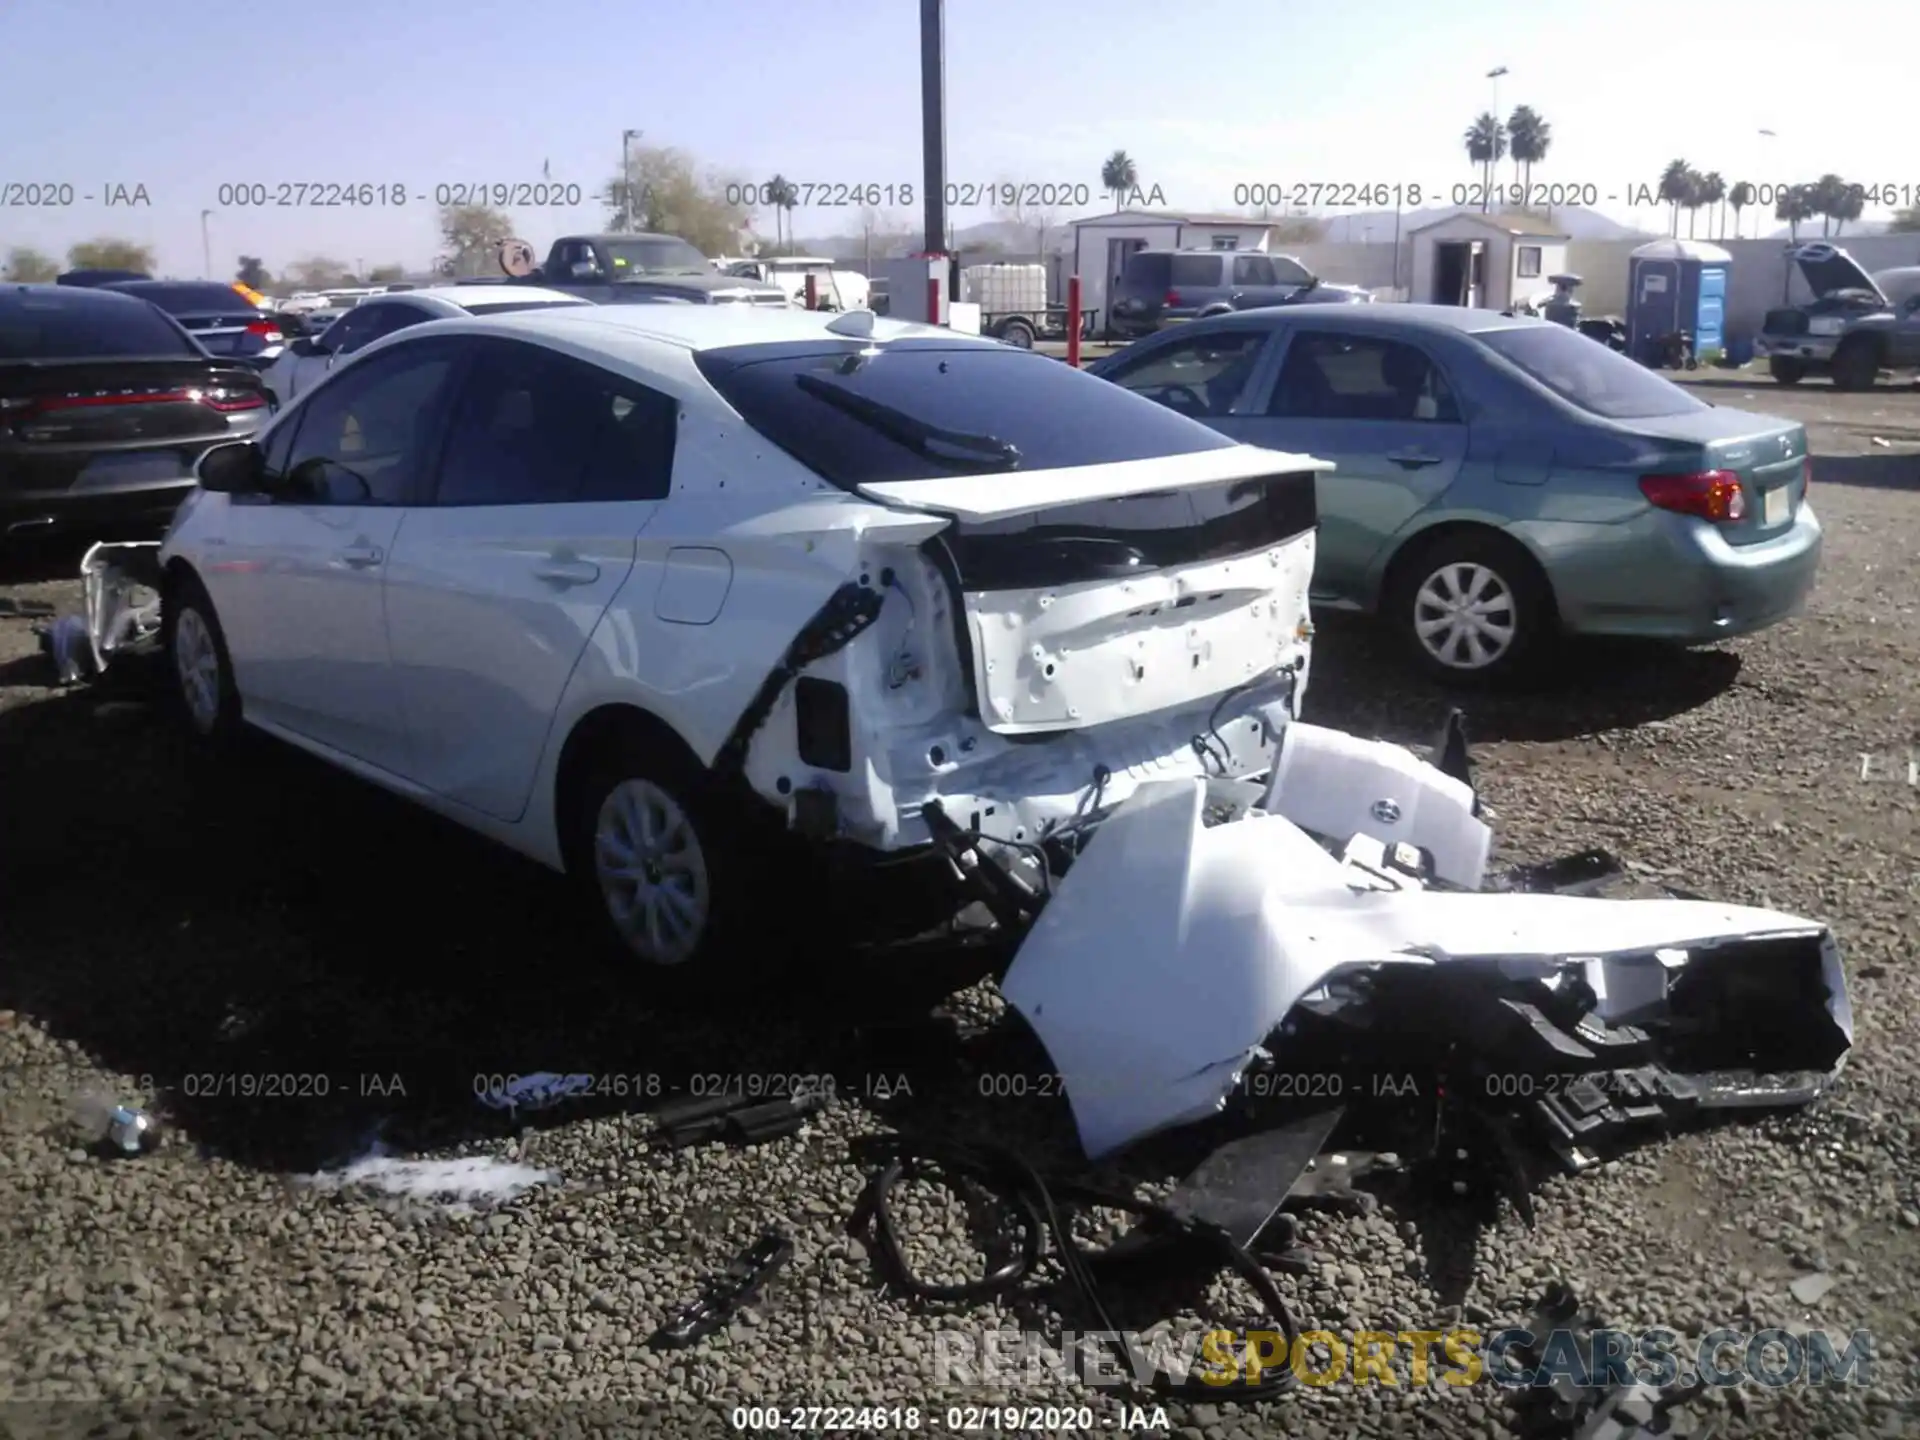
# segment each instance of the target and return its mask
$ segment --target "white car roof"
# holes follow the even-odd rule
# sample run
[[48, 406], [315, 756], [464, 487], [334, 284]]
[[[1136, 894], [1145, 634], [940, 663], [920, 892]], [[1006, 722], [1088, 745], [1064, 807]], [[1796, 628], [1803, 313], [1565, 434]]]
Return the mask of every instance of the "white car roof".
[[588, 303], [580, 296], [549, 288], [514, 285], [438, 286], [372, 297], [366, 303], [376, 301], [413, 301], [426, 300], [431, 308], [446, 308], [446, 313], [479, 313], [503, 305], [560, 305], [581, 306]]
[[[513, 330], [531, 339], [552, 341], [570, 348], [590, 350], [621, 360], [657, 357], [661, 345], [694, 352], [743, 345], [856, 338], [830, 328], [840, 317], [830, 313], [785, 307], [733, 305], [685, 305], [638, 303], [517, 312], [488, 320], [489, 333]], [[878, 317], [873, 320], [872, 338], [880, 342], [913, 337], [938, 338], [964, 344], [999, 347], [998, 341], [962, 335], [945, 328]]]

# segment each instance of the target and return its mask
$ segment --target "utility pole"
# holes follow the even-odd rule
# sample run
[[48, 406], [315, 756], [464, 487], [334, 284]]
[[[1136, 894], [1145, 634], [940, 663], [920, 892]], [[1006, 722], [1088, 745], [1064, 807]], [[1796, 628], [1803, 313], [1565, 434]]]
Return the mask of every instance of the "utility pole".
[[923, 142], [924, 218], [924, 251], [929, 255], [946, 254], [948, 230], [945, 197], [946, 152], [944, 65], [944, 0], [920, 0], [920, 22]]
[[1501, 65], [1489, 71], [1487, 77], [1492, 83], [1491, 113], [1494, 124], [1493, 132], [1489, 138], [1491, 154], [1487, 169], [1485, 189], [1483, 193], [1483, 213], [1490, 210], [1490, 193], [1495, 180], [1500, 159], [1500, 140], [1503, 122], [1499, 112], [1499, 78], [1509, 73], [1508, 67]]
[[203, 243], [203, 279], [211, 281], [212, 273], [209, 222], [212, 211], [208, 209], [201, 212]]
[[623, 230], [632, 231], [634, 227], [634, 213], [630, 153], [630, 143], [642, 135], [642, 131], [635, 129], [624, 129], [622, 133], [622, 164], [621, 169]]

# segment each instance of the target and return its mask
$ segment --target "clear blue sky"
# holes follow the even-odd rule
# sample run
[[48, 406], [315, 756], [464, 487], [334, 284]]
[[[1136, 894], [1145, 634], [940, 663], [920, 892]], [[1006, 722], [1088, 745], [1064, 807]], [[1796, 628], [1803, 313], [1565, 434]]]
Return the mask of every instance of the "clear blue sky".
[[[437, 248], [431, 203], [372, 210], [219, 209], [222, 182], [396, 182], [430, 198], [437, 183], [555, 181], [600, 189], [617, 167], [625, 127], [747, 180], [779, 173], [800, 182], [920, 185], [918, 7], [914, 0], [635, 0], [586, 6], [457, 4], [444, 0], [156, 7], [127, 0], [0, 0], [0, 184], [55, 181], [96, 197], [67, 209], [0, 208], [0, 251], [26, 244], [61, 256], [70, 243], [104, 233], [154, 244], [162, 273], [193, 277], [202, 271], [201, 211], [207, 208], [215, 272], [227, 276], [243, 252], [277, 270], [305, 255], [421, 267]], [[1553, 124], [1554, 146], [1534, 181], [1594, 186], [1604, 213], [1661, 225], [1626, 208], [1627, 193], [1677, 156], [1733, 179], [1807, 179], [1824, 170], [1919, 195], [1920, 159], [1911, 142], [1917, 20], [1913, 0], [1858, 0], [1816, 9], [1782, 0], [1716, 5], [1697, 0], [1343, 0], [1105, 0], [947, 0], [949, 179], [1097, 185], [1101, 158], [1124, 147], [1172, 207], [1233, 209], [1237, 185], [1419, 183], [1430, 191], [1472, 179], [1459, 136], [1494, 96], [1486, 71], [1505, 64], [1498, 105], [1531, 104]], [[537, 244], [602, 219], [594, 205], [512, 212], [519, 233]], [[100, 199], [112, 184], [145, 185], [150, 208], [106, 208]], [[848, 214], [799, 213], [799, 235], [845, 232]], [[1813, 17], [1845, 13], [1845, 27], [1828, 36]], [[977, 210], [952, 217], [961, 226], [992, 217]]]

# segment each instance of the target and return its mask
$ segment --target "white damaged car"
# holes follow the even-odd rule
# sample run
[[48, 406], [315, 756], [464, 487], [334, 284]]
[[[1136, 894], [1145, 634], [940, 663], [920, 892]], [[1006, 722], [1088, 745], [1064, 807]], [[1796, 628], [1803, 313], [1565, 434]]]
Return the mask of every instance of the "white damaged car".
[[[1464, 755], [1438, 763], [1299, 721], [1309, 670], [1317, 460], [1251, 447], [1056, 360], [948, 331], [852, 314], [636, 305], [544, 309], [423, 324], [372, 344], [246, 442], [213, 449], [163, 546], [163, 634], [191, 735], [212, 744], [251, 723], [571, 876], [624, 955], [660, 973], [738, 975], [730, 944], [751, 923], [809, 929], [770, 897], [789, 862], [829, 855], [893, 886], [917, 866], [1019, 943], [1001, 988], [1047, 1049], [1091, 1155], [1218, 1114], [1265, 1065], [1324, 1074], [1361, 1049], [1427, 1058], [1454, 1096], [1519, 1072], [1586, 1076], [1587, 1090], [1545, 1081], [1545, 1124], [1570, 1165], [1645, 1113], [1805, 1102], [1842, 1064], [1853, 1034], [1836, 942], [1823, 923], [1693, 898], [1605, 899], [1573, 894], [1550, 873], [1500, 889]], [[815, 908], [845, 907], [842, 865]]]
[[929, 800], [987, 838], [1021, 846], [1124, 800], [1144, 778], [1259, 773], [1307, 682], [1316, 462], [1245, 446], [1057, 361], [940, 329], [851, 315], [650, 306], [544, 308], [421, 325], [376, 342], [278, 416], [254, 445], [221, 448], [166, 540], [168, 641], [192, 730], [213, 739], [246, 721], [593, 884], [622, 943], [649, 965], [694, 965], [765, 888], [736, 845], [741, 823], [770, 818], [878, 857], [927, 848]]

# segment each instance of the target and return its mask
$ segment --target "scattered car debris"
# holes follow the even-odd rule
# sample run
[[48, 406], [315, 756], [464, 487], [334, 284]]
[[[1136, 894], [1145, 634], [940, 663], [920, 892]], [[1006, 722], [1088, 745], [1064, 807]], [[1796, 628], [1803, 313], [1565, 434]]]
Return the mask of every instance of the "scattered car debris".
[[79, 684], [105, 673], [112, 655], [158, 636], [161, 624], [161, 588], [163, 580], [158, 562], [160, 542], [96, 543], [85, 552], [80, 569], [84, 592], [84, 613], [64, 617], [37, 629], [43, 651], [52, 659], [62, 685]]
[[74, 1097], [72, 1108], [73, 1120], [81, 1136], [98, 1152], [112, 1157], [135, 1157], [152, 1151], [160, 1143], [161, 1131], [156, 1119], [145, 1109], [121, 1102], [107, 1093], [89, 1089]]
[[[1710, 1440], [1716, 1430], [1686, 1408], [1705, 1391], [1705, 1382], [1697, 1380], [1683, 1387], [1662, 1388], [1642, 1383], [1598, 1385], [1571, 1372], [1573, 1368], [1547, 1367], [1553, 1378], [1549, 1384], [1528, 1386], [1519, 1393], [1515, 1427], [1524, 1440], [1649, 1440], [1661, 1436]], [[1562, 1352], [1588, 1357], [1598, 1353], [1593, 1343], [1602, 1321], [1565, 1283], [1556, 1281], [1543, 1292], [1525, 1329], [1532, 1342], [1513, 1346], [1504, 1362], [1515, 1371], [1540, 1372], [1551, 1337], [1563, 1338]]]
[[57, 614], [56, 607], [48, 602], [5, 596], [0, 596], [0, 617], [34, 618], [51, 617]]
[[116, 1151], [125, 1156], [137, 1156], [153, 1148], [158, 1142], [158, 1131], [153, 1118], [144, 1111], [121, 1105], [112, 1114], [106, 1138]]
[[[1000, 985], [1061, 1074], [1086, 1155], [1096, 1160], [1154, 1134], [1213, 1119], [1235, 1101], [1274, 1097], [1355, 1103], [1374, 1112], [1457, 1114], [1461, 1106], [1528, 1115], [1570, 1171], [1595, 1163], [1603, 1144], [1636, 1127], [1704, 1110], [1806, 1104], [1836, 1075], [1852, 1043], [1852, 1018], [1836, 941], [1826, 925], [1777, 912], [1683, 898], [1612, 899], [1591, 894], [1614, 865], [1593, 850], [1486, 885], [1491, 838], [1470, 784], [1396, 747], [1296, 722], [1285, 727], [1267, 788], [1256, 801], [1239, 782], [1151, 781], [1105, 818], [1045, 894], [1020, 886], [1030, 922]], [[1322, 1077], [1317, 1096], [1283, 1081], [1307, 1073]], [[1469, 765], [1455, 744], [1449, 768]]]
[[772, 1277], [790, 1261], [795, 1251], [791, 1240], [777, 1230], [769, 1229], [705, 1287], [701, 1295], [675, 1313], [648, 1341], [652, 1349], [686, 1349], [729, 1323], [740, 1310], [753, 1301]]
[[655, 1111], [656, 1143], [665, 1149], [678, 1149], [722, 1139], [737, 1144], [752, 1144], [793, 1134], [803, 1127], [808, 1117], [826, 1104], [831, 1095], [826, 1089], [802, 1087], [792, 1094], [768, 1100], [731, 1090], [715, 1096], [689, 1096], [670, 1101]]
[[462, 1204], [478, 1201], [506, 1203], [536, 1187], [559, 1180], [557, 1173], [483, 1155], [429, 1160], [402, 1160], [384, 1153], [385, 1147], [376, 1144], [375, 1150], [341, 1169], [303, 1177], [307, 1188], [331, 1192], [367, 1190], [397, 1198]]
[[506, 1078], [476, 1093], [480, 1103], [492, 1109], [516, 1113], [549, 1108], [572, 1096], [592, 1090], [593, 1076], [585, 1074], [562, 1075], [550, 1072], [538, 1072], [533, 1074]]

